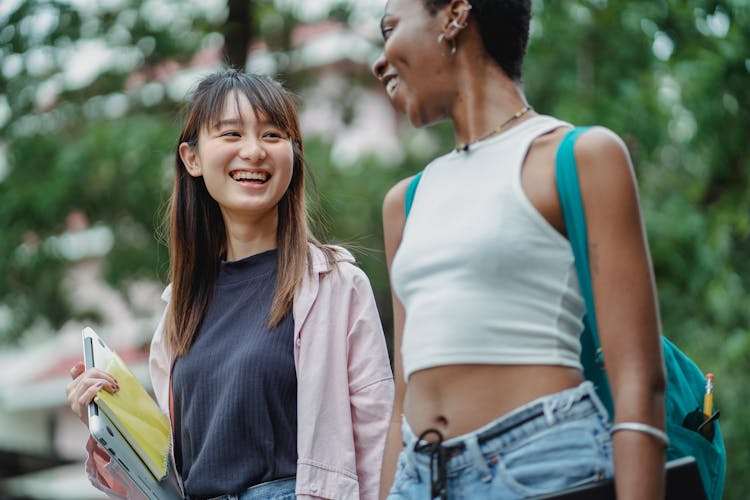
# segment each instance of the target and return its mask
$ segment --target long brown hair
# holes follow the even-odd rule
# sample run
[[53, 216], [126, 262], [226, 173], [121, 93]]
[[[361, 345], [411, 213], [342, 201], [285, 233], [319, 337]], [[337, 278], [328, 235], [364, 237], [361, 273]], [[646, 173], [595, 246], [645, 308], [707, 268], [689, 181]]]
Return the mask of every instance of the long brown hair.
[[289, 187], [278, 203], [277, 249], [278, 269], [276, 290], [269, 317], [269, 329], [277, 325], [291, 309], [295, 291], [302, 279], [310, 259], [308, 242], [322, 248], [329, 260], [333, 261], [333, 252], [318, 242], [309, 229], [305, 193], [305, 164], [296, 106], [292, 94], [271, 78], [261, 75], [247, 74], [234, 69], [228, 69], [211, 74], [201, 81], [188, 101], [184, 125], [178, 141], [175, 156], [175, 178], [168, 211], [170, 263], [170, 276], [172, 283], [172, 295], [165, 325], [165, 340], [176, 357], [186, 353], [191, 345], [206, 313], [217, 277], [219, 261], [226, 254], [226, 230], [218, 203], [208, 193], [203, 178], [189, 175], [179, 153], [179, 145], [184, 142], [196, 148], [201, 130], [214, 125], [220, 120], [226, 100], [244, 95], [256, 112], [287, 133], [293, 147], [293, 172]]

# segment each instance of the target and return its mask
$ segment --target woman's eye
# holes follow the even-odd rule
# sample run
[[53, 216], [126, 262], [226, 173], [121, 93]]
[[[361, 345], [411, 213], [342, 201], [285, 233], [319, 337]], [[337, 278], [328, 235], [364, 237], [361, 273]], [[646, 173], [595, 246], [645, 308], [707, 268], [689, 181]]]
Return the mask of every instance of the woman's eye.
[[393, 30], [393, 27], [389, 26], [386, 26], [381, 28], [381, 34], [383, 39], [385, 40], [389, 37]]
[[221, 135], [223, 137], [238, 137], [240, 136], [239, 132], [233, 131], [224, 131], [226, 132], [222, 132]]
[[275, 131], [269, 131], [264, 134], [264, 137], [274, 139], [283, 139], [286, 137], [281, 132]]

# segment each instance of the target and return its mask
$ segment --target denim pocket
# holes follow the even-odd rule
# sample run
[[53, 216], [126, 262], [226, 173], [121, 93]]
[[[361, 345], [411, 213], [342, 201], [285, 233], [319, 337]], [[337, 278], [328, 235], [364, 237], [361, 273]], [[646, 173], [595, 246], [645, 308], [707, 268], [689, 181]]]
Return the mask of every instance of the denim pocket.
[[500, 454], [496, 478], [506, 483], [507, 487], [525, 496], [539, 495], [601, 479], [612, 473], [611, 457], [607, 450], [608, 442], [603, 443], [598, 438], [593, 420], [557, 424], [553, 427], [528, 436]]
[[388, 495], [388, 499], [405, 498], [412, 498], [407, 493], [414, 486], [417, 481], [417, 479], [412, 470], [412, 466], [408, 463], [409, 459], [406, 454], [410, 452], [407, 450], [403, 450], [399, 455], [393, 483]]
[[230, 497], [233, 498], [239, 498], [239, 500], [253, 500], [257, 499], [270, 500], [293, 500], [297, 497], [295, 493], [296, 483], [295, 478], [287, 478], [274, 480], [254, 486], [249, 489], [238, 497]]
[[287, 492], [285, 493], [280, 493], [267, 497], [268, 500], [294, 500], [297, 498], [295, 492]]

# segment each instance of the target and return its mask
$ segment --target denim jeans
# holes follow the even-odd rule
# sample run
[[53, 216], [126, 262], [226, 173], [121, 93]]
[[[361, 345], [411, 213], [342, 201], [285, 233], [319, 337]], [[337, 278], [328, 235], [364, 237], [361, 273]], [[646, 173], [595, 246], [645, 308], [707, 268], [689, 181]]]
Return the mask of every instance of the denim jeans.
[[[537, 399], [470, 433], [443, 441], [437, 452], [442, 454], [443, 471], [436, 470], [435, 445], [418, 439], [404, 419], [402, 428], [405, 447], [399, 456], [397, 470], [388, 500], [429, 499], [437, 476], [444, 476], [444, 486], [447, 499], [489, 499], [514, 500], [545, 494], [613, 476], [612, 450], [607, 412], [597, 397], [592, 384], [587, 381], [577, 387]], [[415, 446], [419, 448], [432, 447], [433, 451], [415, 451]]]
[[239, 495], [224, 495], [212, 498], [210, 500], [281, 500], [293, 500], [297, 497], [295, 495], [296, 477], [291, 477], [271, 481], [259, 484], [251, 487]]

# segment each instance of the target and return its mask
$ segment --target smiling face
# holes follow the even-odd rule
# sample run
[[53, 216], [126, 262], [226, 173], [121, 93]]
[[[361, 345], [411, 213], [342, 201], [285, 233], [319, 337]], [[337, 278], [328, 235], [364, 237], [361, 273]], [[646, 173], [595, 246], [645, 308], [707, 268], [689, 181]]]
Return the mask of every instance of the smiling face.
[[236, 220], [276, 221], [278, 216], [277, 205], [288, 188], [292, 177], [294, 156], [291, 138], [284, 129], [270, 122], [264, 114], [257, 112], [243, 93], [234, 91], [230, 93], [224, 101], [223, 109], [216, 119], [206, 123], [199, 132], [197, 144], [181, 143], [179, 153], [189, 174], [194, 177], [202, 177], [209, 195], [217, 202], [226, 223]]
[[450, 50], [446, 43], [438, 43], [438, 36], [443, 32], [446, 21], [445, 11], [440, 10], [433, 16], [425, 7], [422, 0], [391, 0], [387, 3], [381, 23], [381, 30], [384, 41], [383, 55], [373, 64], [373, 74], [384, 83], [387, 93], [396, 109], [406, 114], [414, 126], [423, 126], [447, 117], [450, 100], [454, 96], [452, 79]]

